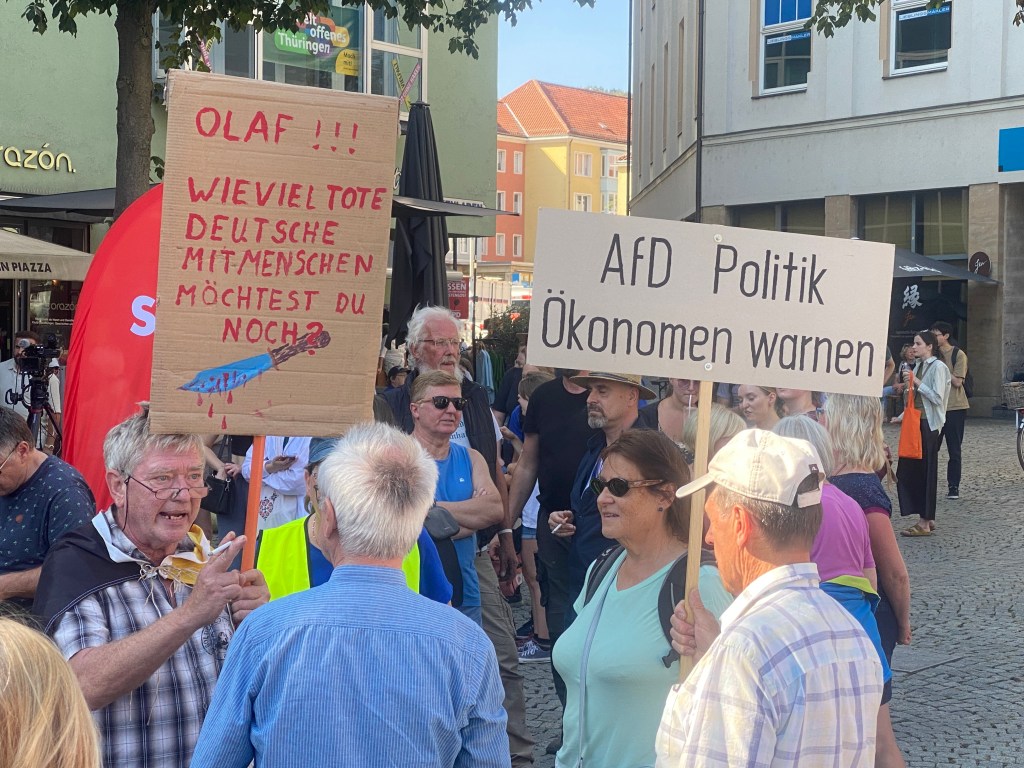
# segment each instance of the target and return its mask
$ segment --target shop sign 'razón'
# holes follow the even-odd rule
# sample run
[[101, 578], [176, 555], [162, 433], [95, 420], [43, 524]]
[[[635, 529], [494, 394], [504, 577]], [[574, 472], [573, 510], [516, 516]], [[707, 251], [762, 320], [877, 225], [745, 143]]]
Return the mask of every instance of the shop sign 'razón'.
[[539, 365], [872, 395], [881, 392], [894, 254], [893, 245], [719, 226], [543, 209], [539, 216], [530, 327], [530, 362]]
[[370, 419], [385, 286], [391, 210], [391, 178], [398, 122], [398, 101], [392, 99], [176, 70], [169, 73], [168, 139], [162, 213], [151, 399], [154, 428], [163, 432], [180, 432], [326, 436], [342, 434], [348, 426]]
[[64, 152], [56, 153], [50, 149], [50, 145], [47, 141], [38, 148], [27, 148], [5, 145], [0, 145], [0, 165], [16, 169], [35, 171], [47, 171], [71, 173], [76, 173], [69, 155]]

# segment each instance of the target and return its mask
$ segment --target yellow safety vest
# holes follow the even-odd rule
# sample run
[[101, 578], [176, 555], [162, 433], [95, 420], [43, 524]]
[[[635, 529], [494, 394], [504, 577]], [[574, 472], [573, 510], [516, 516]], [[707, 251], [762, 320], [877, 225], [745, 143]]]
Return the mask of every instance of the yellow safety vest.
[[[310, 588], [310, 567], [308, 555], [309, 540], [306, 525], [308, 517], [303, 517], [280, 526], [262, 531], [260, 545], [255, 566], [264, 574], [272, 600]], [[402, 569], [410, 589], [419, 593], [420, 579], [420, 554], [417, 542], [402, 563]]]

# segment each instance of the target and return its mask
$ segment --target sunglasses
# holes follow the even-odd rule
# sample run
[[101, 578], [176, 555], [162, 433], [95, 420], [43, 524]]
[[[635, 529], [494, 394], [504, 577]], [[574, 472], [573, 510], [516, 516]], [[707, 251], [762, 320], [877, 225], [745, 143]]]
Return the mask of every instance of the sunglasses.
[[599, 477], [594, 477], [590, 483], [590, 488], [596, 495], [600, 495], [606, 487], [614, 497], [624, 497], [632, 488], [650, 487], [662, 484], [664, 480], [634, 480], [632, 481], [617, 477], [606, 480]]
[[426, 400], [417, 401], [420, 403], [430, 401], [435, 408], [442, 411], [447, 409], [450, 404], [454, 406], [457, 411], [462, 411], [466, 405], [467, 399], [463, 397], [435, 396]]

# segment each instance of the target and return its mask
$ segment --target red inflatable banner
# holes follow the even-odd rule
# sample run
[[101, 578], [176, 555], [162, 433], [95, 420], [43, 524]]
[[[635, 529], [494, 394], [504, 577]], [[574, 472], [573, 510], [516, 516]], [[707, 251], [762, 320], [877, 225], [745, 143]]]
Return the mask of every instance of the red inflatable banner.
[[93, 260], [82, 288], [71, 335], [64, 406], [64, 446], [62, 457], [81, 471], [94, 494], [100, 509], [108, 508], [111, 499], [106, 483], [103, 456], [103, 441], [109, 429], [135, 411], [137, 402], [149, 399], [155, 323], [155, 307], [163, 185], [154, 188], [130, 206], [116, 221], [104, 239]]

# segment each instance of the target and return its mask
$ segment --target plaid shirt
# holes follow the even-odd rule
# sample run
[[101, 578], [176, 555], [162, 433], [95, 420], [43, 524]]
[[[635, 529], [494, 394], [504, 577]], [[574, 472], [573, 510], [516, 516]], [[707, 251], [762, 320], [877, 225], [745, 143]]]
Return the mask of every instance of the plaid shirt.
[[816, 565], [806, 563], [775, 568], [751, 583], [722, 616], [722, 632], [683, 684], [672, 687], [657, 738], [658, 766], [776, 768], [795, 766], [869, 768], [874, 765], [876, 722], [884, 682], [877, 654], [863, 629], [840, 605], [820, 589]]
[[[104, 766], [121, 768], [184, 768], [188, 766], [222, 666], [233, 630], [226, 608], [216, 621], [193, 634], [143, 685], [93, 713], [102, 741]], [[140, 579], [108, 587], [82, 600], [63, 615], [53, 638], [67, 660], [84, 649], [119, 641], [151, 625], [174, 610], [159, 579]], [[116, 548], [136, 559], [146, 560], [115, 524], [109, 511], [103, 514], [111, 530], [111, 538]], [[191, 587], [179, 583], [174, 586], [175, 602], [180, 606], [189, 598]], [[178, 548], [190, 552], [193, 545], [189, 542]]]

